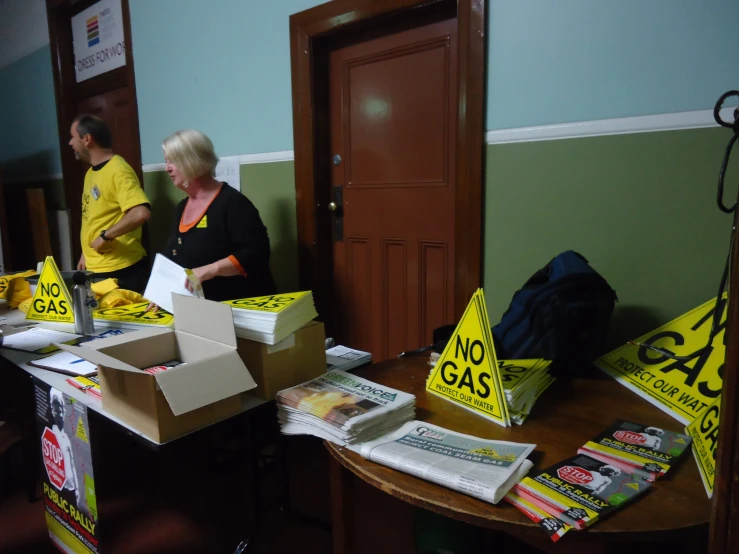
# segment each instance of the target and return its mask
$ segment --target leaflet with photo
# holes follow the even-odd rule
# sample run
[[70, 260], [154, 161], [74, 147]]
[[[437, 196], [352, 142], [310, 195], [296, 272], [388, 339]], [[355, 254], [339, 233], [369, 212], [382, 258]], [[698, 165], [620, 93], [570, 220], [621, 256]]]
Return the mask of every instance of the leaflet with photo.
[[545, 469], [537, 471], [515, 486], [514, 493], [536, 504], [552, 516], [580, 530], [584, 529], [623, 504], [646, 491], [651, 485], [646, 481], [623, 471], [612, 464], [607, 464], [585, 455], [580, 454]]
[[541, 529], [545, 531], [549, 537], [553, 542], [557, 542], [565, 534], [573, 528], [559, 519], [553, 517], [533, 503], [527, 500], [511, 491], [505, 496], [505, 500], [517, 508], [533, 521], [539, 525]]
[[664, 475], [688, 449], [692, 441], [690, 436], [665, 430], [660, 427], [644, 425], [621, 420], [617, 420], [611, 427], [579, 449], [578, 453], [587, 455], [600, 461], [613, 464], [624, 472], [632, 473], [651, 482]]

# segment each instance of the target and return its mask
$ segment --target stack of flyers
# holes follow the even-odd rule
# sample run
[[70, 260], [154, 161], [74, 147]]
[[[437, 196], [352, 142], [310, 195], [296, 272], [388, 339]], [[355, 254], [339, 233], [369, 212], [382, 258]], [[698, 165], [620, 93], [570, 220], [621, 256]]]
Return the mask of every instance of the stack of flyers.
[[513, 492], [517, 495], [533, 504], [551, 516], [579, 530], [583, 530], [620, 506], [646, 491], [651, 485], [646, 481], [623, 471], [614, 465], [605, 463], [581, 454], [546, 469], [535, 472], [514, 486]]
[[611, 464], [626, 473], [630, 473], [652, 482], [664, 475], [687, 450], [692, 441], [690, 436], [664, 430], [658, 427], [642, 425], [619, 420], [596, 438], [587, 443], [577, 451], [605, 463]]
[[69, 384], [80, 390], [99, 398], [102, 396], [98, 377], [94, 376], [77, 376], [79, 377], [71, 378], [66, 380]]
[[559, 519], [551, 517], [548, 513], [529, 501], [519, 496], [514, 492], [511, 491], [506, 495], [505, 500], [516, 507], [545, 531], [553, 542], [556, 542], [566, 533], [573, 528]]
[[264, 343], [270, 345], [276, 344], [286, 338], [318, 316], [315, 309], [312, 291], [303, 291], [299, 292], [223, 301], [232, 308], [235, 328], [237, 337]]
[[507, 404], [512, 421], [517, 424], [522, 424], [530, 413], [538, 398], [556, 379], [549, 374], [550, 360], [538, 359], [522, 359], [520, 360], [499, 360], [498, 364]]

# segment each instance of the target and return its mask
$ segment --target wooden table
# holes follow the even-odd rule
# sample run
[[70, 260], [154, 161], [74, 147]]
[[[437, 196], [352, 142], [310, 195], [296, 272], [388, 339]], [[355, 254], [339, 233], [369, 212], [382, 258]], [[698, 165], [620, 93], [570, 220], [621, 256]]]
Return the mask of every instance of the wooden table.
[[[474, 525], [506, 532], [548, 552], [624, 552], [625, 542], [675, 541], [678, 545], [671, 552], [702, 553], [710, 515], [710, 502], [702, 485], [693, 455], [689, 453], [644, 496], [596, 524], [586, 532], [571, 531], [556, 544], [552, 543], [538, 527], [518, 510], [505, 502], [494, 505], [366, 460], [354, 452], [331, 443], [325, 443], [331, 455], [331, 483], [335, 554], [353, 552], [353, 524], [351, 513], [351, 473], [370, 485], [413, 505]], [[390, 361], [357, 370], [357, 374], [372, 381], [414, 394], [416, 398], [416, 418], [455, 431], [489, 439], [533, 443], [538, 446], [531, 458], [537, 468], [546, 467], [576, 454], [578, 448], [620, 418], [681, 432], [682, 424], [609, 378], [602, 378], [595, 368], [592, 379], [559, 380], [542, 395], [524, 425], [504, 428], [425, 390], [425, 383], [429, 370], [426, 357]]]

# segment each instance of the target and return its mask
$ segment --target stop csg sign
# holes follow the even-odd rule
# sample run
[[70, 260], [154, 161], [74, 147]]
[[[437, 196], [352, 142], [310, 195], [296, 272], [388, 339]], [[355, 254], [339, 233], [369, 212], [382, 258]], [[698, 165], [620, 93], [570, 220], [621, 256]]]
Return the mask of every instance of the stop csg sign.
[[582, 468], [575, 466], [565, 466], [557, 469], [557, 473], [560, 478], [570, 483], [578, 485], [584, 485], [593, 481], [593, 477], [590, 472]]
[[66, 472], [64, 456], [56, 435], [51, 429], [46, 426], [41, 436], [42, 455], [44, 466], [50, 481], [58, 490], [62, 489], [66, 482]]

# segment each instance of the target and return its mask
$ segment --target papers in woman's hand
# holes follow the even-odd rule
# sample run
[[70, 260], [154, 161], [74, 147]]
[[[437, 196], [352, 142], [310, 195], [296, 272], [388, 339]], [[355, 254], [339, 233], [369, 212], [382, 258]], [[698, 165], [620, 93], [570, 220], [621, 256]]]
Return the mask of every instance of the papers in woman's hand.
[[144, 295], [145, 298], [170, 313], [173, 313], [172, 293], [188, 296], [196, 296], [185, 287], [188, 277], [185, 269], [161, 254], [157, 254], [155, 258], [151, 273]]

